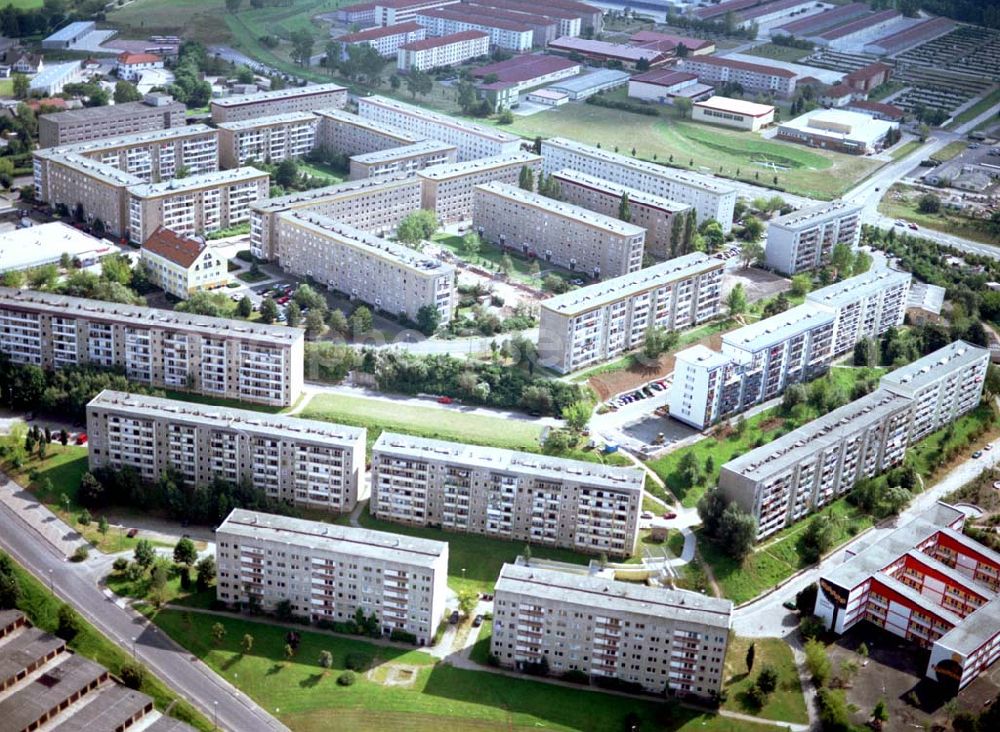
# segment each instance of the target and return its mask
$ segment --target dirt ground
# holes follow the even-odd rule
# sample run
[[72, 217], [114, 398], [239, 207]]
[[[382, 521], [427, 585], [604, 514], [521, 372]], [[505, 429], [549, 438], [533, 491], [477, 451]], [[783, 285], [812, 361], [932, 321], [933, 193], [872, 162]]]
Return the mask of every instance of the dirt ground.
[[[948, 699], [938, 684], [924, 677], [929, 655], [928, 651], [868, 623], [861, 623], [827, 648], [834, 676], [841, 674], [842, 663], [849, 660], [859, 667], [845, 685], [847, 700], [858, 708], [852, 721], [865, 725], [879, 699], [884, 697], [889, 705], [888, 730], [950, 728]], [[1000, 664], [995, 664], [990, 670], [960, 692], [957, 698], [954, 711], [980, 712], [1000, 692]], [[863, 642], [867, 645], [869, 653], [867, 665], [857, 650]]]

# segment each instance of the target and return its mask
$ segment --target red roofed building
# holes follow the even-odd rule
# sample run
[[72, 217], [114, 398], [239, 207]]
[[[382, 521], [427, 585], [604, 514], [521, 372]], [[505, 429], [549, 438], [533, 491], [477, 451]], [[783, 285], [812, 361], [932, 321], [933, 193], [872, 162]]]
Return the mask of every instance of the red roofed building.
[[717, 45], [712, 41], [645, 30], [633, 34], [629, 39], [630, 44], [646, 48], [655, 48], [662, 51], [676, 53], [677, 47], [683, 45], [691, 55], [707, 55], [715, 52]]
[[825, 90], [820, 96], [819, 100], [822, 105], [828, 107], [840, 108], [849, 104], [852, 100], [855, 93], [854, 89], [841, 83], [839, 83]]
[[357, 25], [363, 27], [370, 26], [375, 23], [375, 2], [369, 3], [359, 3], [341, 7], [336, 11], [335, 16], [338, 21], [350, 25]]
[[785, 68], [745, 62], [716, 56], [700, 56], [681, 59], [678, 66], [680, 70], [696, 74], [700, 82], [717, 86], [728, 83], [739, 84], [745, 92], [753, 94], [759, 92], [788, 98], [793, 95], [796, 87], [796, 73]]
[[490, 34], [484, 31], [474, 30], [467, 30], [434, 38], [430, 38], [401, 46], [397, 54], [397, 68], [402, 71], [409, 71], [415, 69], [420, 71], [459, 64], [471, 59], [487, 55], [490, 47]]
[[171, 295], [185, 300], [194, 292], [221, 287], [229, 281], [226, 260], [210, 250], [202, 240], [179, 234], [160, 225], [142, 245], [140, 254], [149, 274], [149, 281]]
[[845, 109], [869, 114], [876, 119], [893, 122], [901, 122], [905, 114], [902, 109], [893, 105], [879, 102], [863, 100], [857, 100], [846, 105]]
[[875, 62], [846, 75], [841, 82], [854, 89], [866, 93], [889, 81], [892, 75], [893, 67], [881, 62]]
[[346, 57], [346, 47], [353, 45], [369, 45], [381, 56], [385, 58], [395, 57], [399, 48], [406, 44], [420, 41], [426, 38], [426, 29], [414, 22], [407, 22], [395, 25], [375, 27], [338, 37], [335, 40], [343, 44], [342, 57]]
[[163, 58], [153, 54], [124, 52], [117, 57], [115, 70], [119, 78], [130, 81], [138, 81], [145, 70], [165, 68]]

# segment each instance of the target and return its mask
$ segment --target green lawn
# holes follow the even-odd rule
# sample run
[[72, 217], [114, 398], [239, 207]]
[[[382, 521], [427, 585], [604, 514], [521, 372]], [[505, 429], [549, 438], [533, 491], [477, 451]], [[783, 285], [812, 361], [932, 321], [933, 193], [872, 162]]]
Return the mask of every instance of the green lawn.
[[[674, 708], [652, 699], [648, 702], [585, 690], [554, 686], [528, 678], [514, 678], [437, 664], [425, 653], [375, 645], [365, 641], [302, 631], [298, 653], [289, 663], [284, 663], [284, 629], [234, 618], [223, 618], [171, 610], [158, 613], [154, 621], [171, 637], [297, 732], [324, 732], [333, 728], [372, 732], [393, 729], [422, 732], [436, 732], [441, 729], [484, 730], [504, 729], [525, 732], [530, 729], [589, 731], [618, 730], [628, 712], [638, 713], [643, 729], [725, 732], [755, 732], [766, 727]], [[335, 681], [345, 668], [348, 653], [362, 654], [371, 659], [372, 672], [359, 674], [352, 686], [339, 686]], [[334, 665], [326, 674], [316, 661], [323, 650], [331, 651]], [[239, 652], [239, 642], [247, 632], [254, 637], [253, 651], [246, 656]], [[215, 646], [210, 627], [220, 621], [226, 632], [221, 646]], [[391, 687], [384, 683], [389, 674], [408, 673], [408, 681]]]
[[326, 180], [329, 185], [341, 182], [347, 179], [348, 175], [344, 172], [333, 168], [325, 164], [302, 161], [298, 161], [298, 168], [300, 173], [304, 173], [314, 177]]
[[318, 394], [306, 405], [300, 416], [367, 428], [369, 443], [373, 442], [384, 429], [418, 436], [522, 450], [538, 451], [541, 428], [537, 424], [523, 420], [507, 420], [496, 417], [465, 413], [452, 409], [440, 409], [337, 394]]
[[[43, 583], [15, 563], [15, 569], [22, 596], [18, 606], [36, 627], [52, 632], [58, 627], [57, 613], [62, 603], [50, 593]], [[86, 621], [81, 619], [81, 631], [68, 645], [71, 649], [109, 669], [113, 674], [118, 674], [124, 664], [131, 661], [129, 654], [100, 633]], [[162, 681], [152, 674], [147, 673], [141, 691], [154, 698], [157, 709], [164, 711], [171, 706], [170, 715], [206, 732], [214, 728], [196, 709], [179, 697]]]
[[1000, 89], [994, 88], [991, 92], [978, 102], [967, 109], [955, 117], [946, 127], [952, 129], [966, 123], [993, 106], [1000, 103]]
[[947, 144], [932, 156], [936, 160], [943, 162], [950, 160], [956, 157], [966, 149], [969, 143], [963, 140], [957, 140]]
[[6, 79], [0, 79], [0, 96], [8, 98], [13, 96], [13, 78], [8, 78]]
[[[191, 591], [182, 589], [180, 585], [180, 576], [172, 571], [162, 598], [162, 602], [196, 608], [209, 609], [216, 598], [216, 592], [214, 586], [204, 591]], [[104, 579], [106, 584], [117, 596], [142, 600], [147, 598], [150, 592], [150, 577], [148, 573], [138, 580], [134, 582], [129, 581], [123, 574], [113, 572]], [[193, 581], [196, 572], [192, 569], [191, 576]]]
[[880, 202], [878, 208], [879, 212], [891, 218], [914, 222], [920, 226], [988, 244], [996, 244], [998, 239], [985, 228], [985, 223], [962, 215], [958, 212], [949, 211], [942, 207], [939, 213], [934, 214], [924, 213], [918, 210], [918, 202], [923, 193], [911, 187], [897, 184], [892, 186]]
[[[723, 709], [769, 719], [808, 725], [809, 720], [800, 680], [791, 650], [785, 642], [776, 638], [766, 638], [750, 639], [732, 636], [727, 653], [724, 686], [727, 697], [722, 705]], [[761, 670], [766, 667], [770, 667], [778, 673], [778, 685], [764, 706], [758, 709], [747, 701], [746, 692], [754, 683]], [[756, 647], [752, 671], [748, 674], [746, 668], [746, 655], [752, 641]]]
[[912, 140], [898, 146], [890, 152], [890, 157], [895, 161], [907, 156], [924, 145], [924, 143], [919, 140]]
[[[358, 521], [364, 527], [376, 530], [447, 542], [449, 546], [449, 586], [453, 591], [492, 592], [503, 564], [513, 562], [524, 550], [525, 542], [507, 541], [470, 533], [449, 532], [434, 528], [413, 527], [377, 519], [365, 510]], [[586, 565], [593, 557], [563, 549], [531, 545], [532, 557]], [[342, 517], [337, 523], [346, 523], [346, 517]]]
[[771, 43], [767, 43], [748, 50], [745, 54], [792, 63], [797, 62], [812, 53], [812, 50], [795, 48]]
[[[971, 412], [961, 417], [950, 426], [929, 435], [908, 449], [907, 460], [923, 478], [928, 479], [948, 469], [951, 465], [943, 462], [941, 456], [955, 445], [967, 445], [972, 435], [983, 428], [997, 430], [993, 412], [988, 403], [983, 402]], [[957, 458], [964, 461], [968, 456], [963, 453]]]
[[[491, 270], [498, 270], [501, 261], [504, 253], [500, 248], [483, 242], [478, 253], [470, 257], [464, 250], [461, 236], [441, 233], [434, 236], [432, 240], [458, 258], [471, 264]], [[539, 262], [539, 276], [534, 276], [531, 271], [533, 263], [538, 261], [521, 256], [514, 252], [509, 252], [510, 259], [513, 265], [510, 278], [515, 281], [537, 288], [541, 286], [541, 281], [547, 274], [553, 274], [565, 280], [579, 277], [580, 273], [574, 273], [554, 267], [542, 267], [543, 262]]]
[[881, 165], [879, 161], [857, 156], [821, 151], [790, 143], [766, 140], [757, 135], [660, 116], [645, 116], [587, 104], [568, 104], [556, 109], [525, 117], [515, 117], [515, 122], [508, 129], [529, 138], [535, 137], [564, 136], [584, 142], [628, 154], [635, 148], [637, 157], [667, 163], [672, 158], [675, 165], [772, 186], [774, 174], [778, 175], [778, 186], [799, 194], [826, 199], [834, 198]]
[[492, 630], [492, 619], [485, 619], [479, 629], [478, 635], [475, 643], [470, 651], [470, 659], [475, 662], [481, 665], [488, 665], [489, 661]]

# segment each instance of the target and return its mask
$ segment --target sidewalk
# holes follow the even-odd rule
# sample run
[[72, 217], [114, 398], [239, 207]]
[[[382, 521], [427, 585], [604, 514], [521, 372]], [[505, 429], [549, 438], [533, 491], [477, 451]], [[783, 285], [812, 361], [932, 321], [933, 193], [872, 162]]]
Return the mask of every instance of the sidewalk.
[[79, 546], [90, 546], [81, 535], [53, 514], [30, 493], [4, 474], [0, 474], [2, 481], [0, 485], [0, 500], [16, 513], [58, 553], [65, 557], [70, 557]]

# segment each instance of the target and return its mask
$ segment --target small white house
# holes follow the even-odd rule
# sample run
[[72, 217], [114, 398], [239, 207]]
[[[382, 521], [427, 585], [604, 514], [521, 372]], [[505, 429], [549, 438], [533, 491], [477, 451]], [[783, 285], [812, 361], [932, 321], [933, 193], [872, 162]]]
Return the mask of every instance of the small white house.
[[194, 292], [222, 287], [228, 280], [226, 260], [217, 255], [199, 239], [182, 235], [161, 226], [141, 246], [141, 259], [147, 267], [151, 283], [181, 299], [186, 299]]
[[121, 79], [132, 81], [138, 81], [142, 76], [143, 72], [153, 69], [164, 69], [164, 59], [154, 54], [124, 52], [117, 57], [115, 68], [117, 76]]

